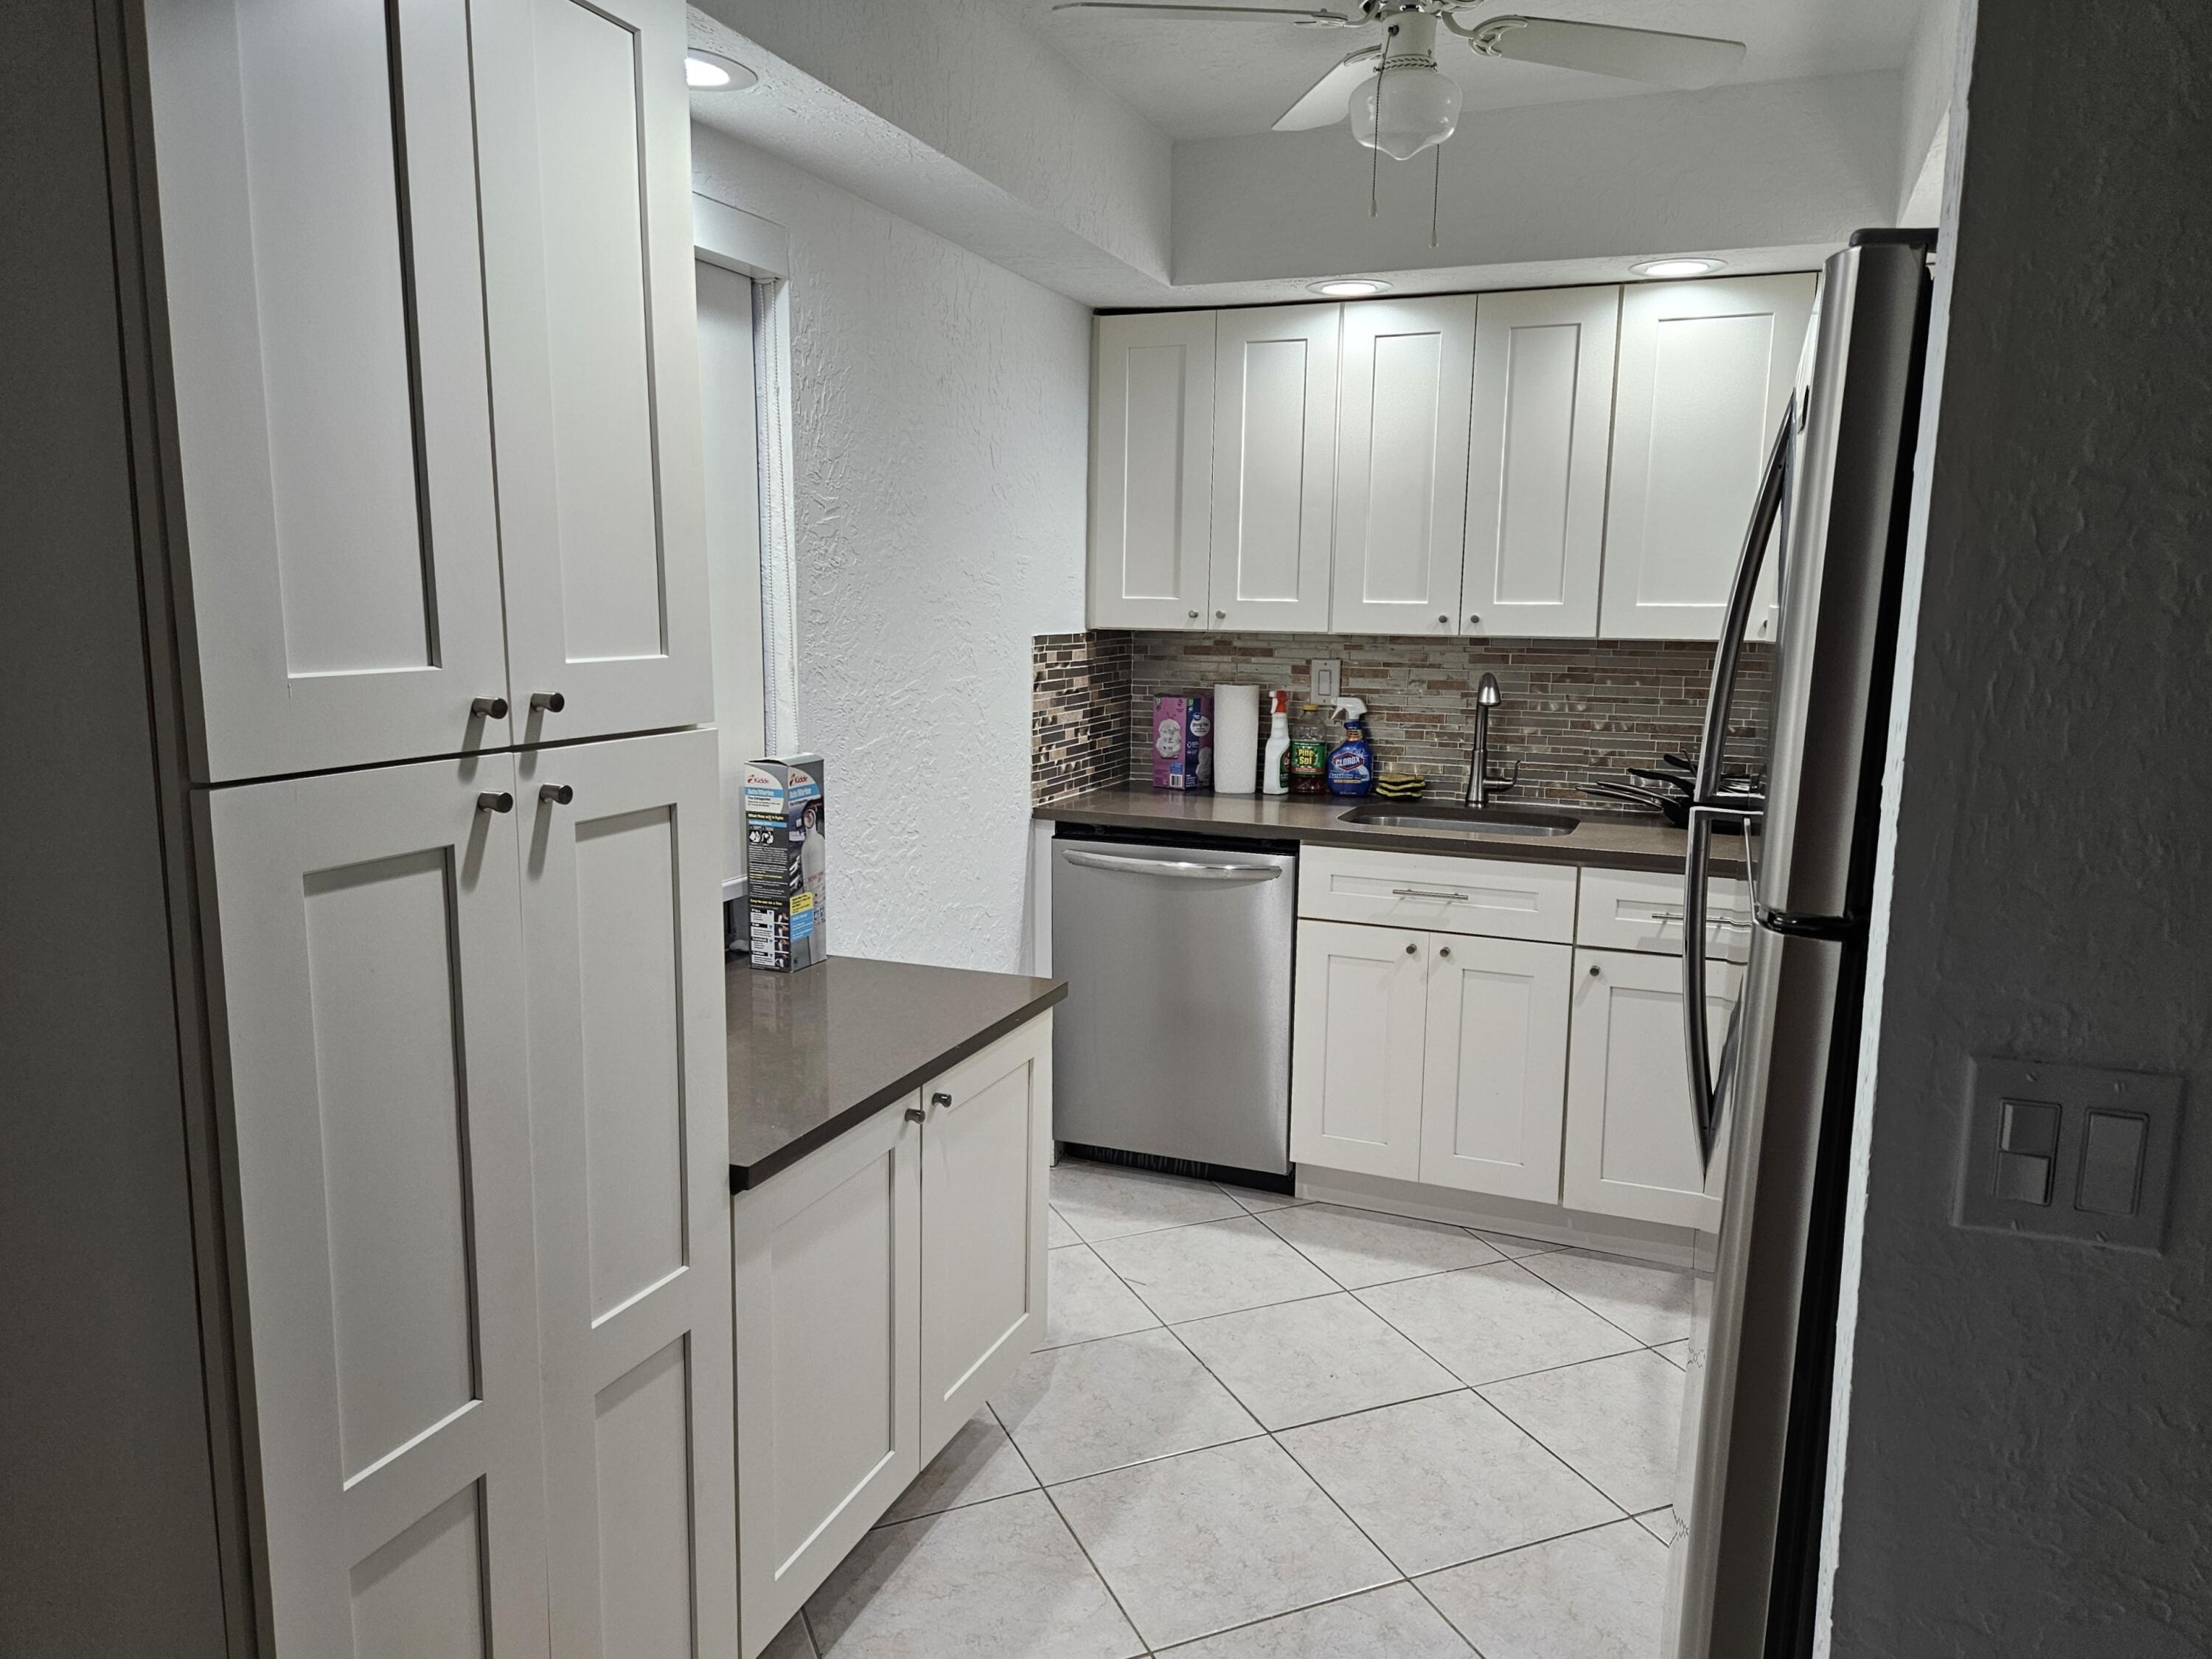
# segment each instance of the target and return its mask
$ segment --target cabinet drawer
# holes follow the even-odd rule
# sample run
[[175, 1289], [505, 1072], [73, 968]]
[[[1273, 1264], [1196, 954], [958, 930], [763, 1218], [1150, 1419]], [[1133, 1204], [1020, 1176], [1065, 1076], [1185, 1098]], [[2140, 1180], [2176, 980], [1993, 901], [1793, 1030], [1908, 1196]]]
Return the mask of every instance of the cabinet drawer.
[[1301, 858], [1298, 907], [1300, 917], [1431, 931], [1564, 943], [1572, 941], [1577, 872], [1573, 866], [1516, 863], [1495, 860], [1400, 854], [1322, 847], [1306, 848]]
[[[1679, 956], [1682, 948], [1684, 882], [1680, 873], [1591, 868], [1583, 872], [1575, 931], [1575, 941], [1581, 945]], [[1744, 961], [1753, 926], [1747, 883], [1741, 878], [1714, 877], [1708, 883], [1707, 954], [1725, 961]]]

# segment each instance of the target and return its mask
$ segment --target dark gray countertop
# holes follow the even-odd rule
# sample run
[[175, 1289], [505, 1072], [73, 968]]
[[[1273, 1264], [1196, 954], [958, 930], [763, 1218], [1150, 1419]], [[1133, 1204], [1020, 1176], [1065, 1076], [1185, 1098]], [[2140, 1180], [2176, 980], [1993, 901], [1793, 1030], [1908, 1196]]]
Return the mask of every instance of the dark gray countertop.
[[739, 960], [726, 968], [732, 1191], [753, 1187], [1066, 996], [1064, 981], [834, 956], [812, 968], [788, 974], [754, 970]]
[[[1386, 829], [1340, 823], [1341, 814], [1366, 802], [1347, 798], [1240, 796], [1158, 791], [1145, 786], [1098, 790], [1034, 809], [1038, 818], [1128, 830], [1359, 847], [1402, 852], [1680, 872], [1686, 854], [1686, 834], [1655, 818], [1581, 811], [1571, 805], [1531, 801], [1530, 806], [1567, 812], [1582, 819], [1577, 830], [1561, 836], [1487, 836], [1459, 831]], [[1723, 873], [1740, 873], [1743, 865], [1731, 837], [1716, 837], [1713, 866]]]

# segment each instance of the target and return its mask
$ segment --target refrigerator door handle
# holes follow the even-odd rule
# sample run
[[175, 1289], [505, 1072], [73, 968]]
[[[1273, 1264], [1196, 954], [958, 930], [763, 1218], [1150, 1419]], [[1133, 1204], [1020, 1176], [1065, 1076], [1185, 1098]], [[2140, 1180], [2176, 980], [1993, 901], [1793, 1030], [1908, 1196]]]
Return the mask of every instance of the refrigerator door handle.
[[1737, 1025], [1735, 1011], [1732, 1008], [1717, 1076], [1714, 1073], [1705, 1011], [1708, 976], [1705, 954], [1708, 919], [1705, 895], [1713, 827], [1720, 820], [1741, 821], [1748, 832], [1761, 815], [1738, 807], [1701, 805], [1689, 809], [1683, 923], [1684, 1027], [1686, 1073], [1692, 1116], [1703, 1167], [1709, 1170], [1721, 1123], [1722, 1112], [1735, 1060]]
[[1785, 495], [1791, 444], [1796, 424], [1798, 401], [1794, 393], [1784, 414], [1755, 500], [1733, 587], [1724, 611], [1717, 647], [1692, 795], [1693, 802], [1715, 801], [1720, 795], [1729, 713], [1732, 706], [1737, 668], [1765, 554]]

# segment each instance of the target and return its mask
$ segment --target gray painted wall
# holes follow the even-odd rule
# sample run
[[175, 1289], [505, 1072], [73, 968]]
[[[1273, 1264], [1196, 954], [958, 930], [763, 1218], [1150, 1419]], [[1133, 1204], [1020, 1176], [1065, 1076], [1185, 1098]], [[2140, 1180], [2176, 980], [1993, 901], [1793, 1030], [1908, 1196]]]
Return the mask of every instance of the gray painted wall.
[[[2212, 739], [2206, 713], [2212, 609], [2212, 9], [2194, 0], [2023, 0], [1984, 9], [1972, 66], [1942, 400], [1925, 528], [1905, 750], [1889, 854], [1893, 864], [1871, 1119], [1861, 1122], [1863, 1206], [1832, 1636], [1835, 1655], [2160, 1659], [2212, 1650]], [[1968, 1057], [1983, 1053], [2186, 1074], [2189, 1099], [2172, 1230], [2162, 1257], [1951, 1229]]]
[[19, 0], [0, 40], [0, 1654], [9, 1659], [202, 1658], [226, 1652], [204, 1395], [149, 689], [144, 654], [103, 140], [94, 6], [65, 0]]

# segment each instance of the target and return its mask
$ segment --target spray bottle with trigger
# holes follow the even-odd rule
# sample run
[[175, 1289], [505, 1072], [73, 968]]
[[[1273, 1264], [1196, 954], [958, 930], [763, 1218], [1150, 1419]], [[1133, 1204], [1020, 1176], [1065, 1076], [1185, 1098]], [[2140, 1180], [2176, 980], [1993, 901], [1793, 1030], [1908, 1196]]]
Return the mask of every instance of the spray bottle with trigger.
[[1328, 787], [1332, 795], [1365, 796], [1372, 791], [1374, 776], [1372, 747], [1366, 725], [1367, 710], [1362, 699], [1345, 696], [1334, 708], [1331, 718], [1342, 724], [1345, 736], [1330, 753], [1328, 763]]

